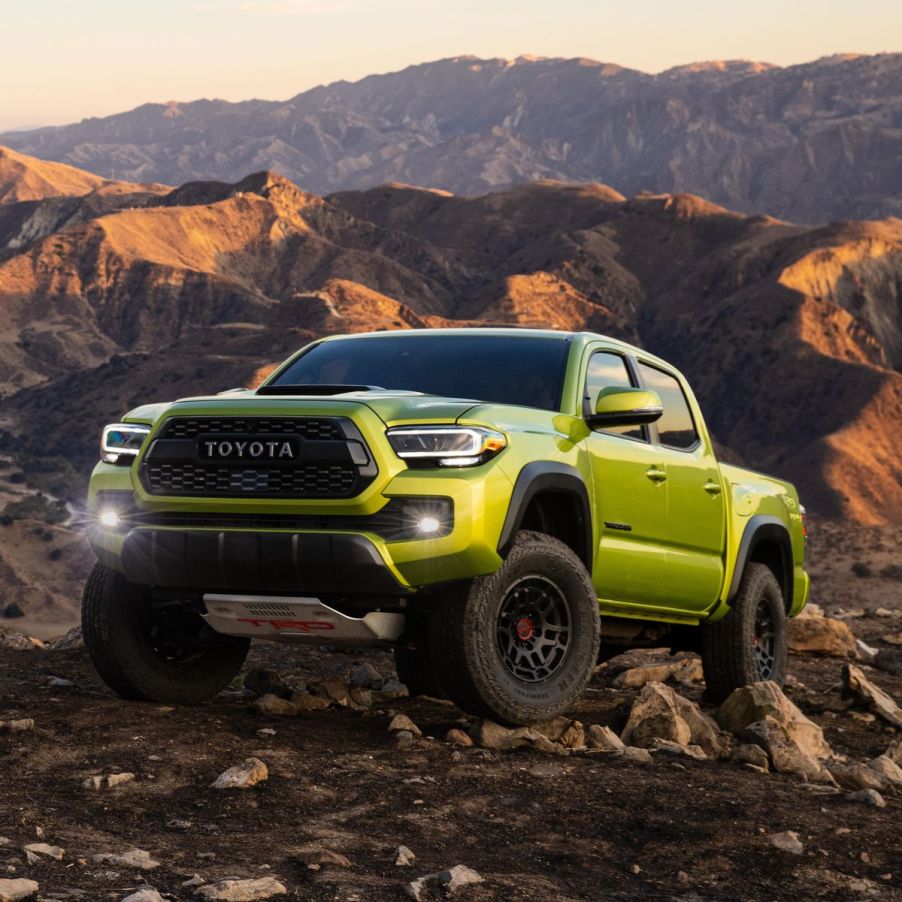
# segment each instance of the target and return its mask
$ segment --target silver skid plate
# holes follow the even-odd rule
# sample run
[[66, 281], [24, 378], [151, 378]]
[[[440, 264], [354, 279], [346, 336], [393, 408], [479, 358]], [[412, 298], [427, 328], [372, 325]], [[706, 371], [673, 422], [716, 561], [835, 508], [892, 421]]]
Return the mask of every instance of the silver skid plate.
[[371, 612], [360, 618], [350, 617], [326, 605], [316, 598], [304, 597], [238, 595], [210, 593], [203, 596], [206, 612], [203, 616], [210, 627], [220, 634], [304, 644], [351, 645], [396, 641], [403, 631], [405, 616], [399, 613]]

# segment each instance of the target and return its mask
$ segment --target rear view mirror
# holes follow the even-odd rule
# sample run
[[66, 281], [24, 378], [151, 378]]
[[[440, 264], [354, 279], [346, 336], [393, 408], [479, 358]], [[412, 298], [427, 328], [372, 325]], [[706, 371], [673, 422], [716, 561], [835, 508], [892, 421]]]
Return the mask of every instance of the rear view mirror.
[[587, 417], [587, 422], [593, 426], [636, 426], [651, 423], [659, 419], [663, 412], [662, 403], [658, 394], [653, 391], [634, 388], [608, 387], [600, 391], [596, 401], [595, 411]]

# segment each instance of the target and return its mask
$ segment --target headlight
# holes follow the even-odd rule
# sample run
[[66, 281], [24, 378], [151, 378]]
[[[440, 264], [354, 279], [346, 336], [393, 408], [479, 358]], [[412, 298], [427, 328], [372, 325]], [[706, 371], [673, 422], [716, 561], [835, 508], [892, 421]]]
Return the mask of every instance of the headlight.
[[428, 427], [401, 427], [390, 429], [385, 433], [396, 454], [412, 466], [439, 467], [467, 467], [479, 465], [492, 458], [506, 447], [506, 438], [502, 433], [479, 427], [432, 426]]
[[131, 424], [114, 424], [104, 427], [101, 443], [101, 458], [104, 462], [114, 464], [130, 464], [139, 452], [144, 440], [150, 432], [150, 426]]

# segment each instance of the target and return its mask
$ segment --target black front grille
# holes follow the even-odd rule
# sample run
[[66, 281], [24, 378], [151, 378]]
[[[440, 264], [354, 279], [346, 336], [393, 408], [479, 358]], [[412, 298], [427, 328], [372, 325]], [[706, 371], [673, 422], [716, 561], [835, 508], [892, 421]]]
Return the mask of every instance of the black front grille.
[[338, 421], [331, 418], [265, 418], [261, 417], [229, 418], [216, 418], [212, 417], [192, 418], [177, 417], [172, 419], [166, 424], [158, 437], [167, 439], [188, 438], [194, 439], [205, 434], [223, 433], [238, 434], [296, 434], [310, 440], [342, 440], [344, 436]]
[[[139, 476], [146, 491], [152, 495], [205, 497], [346, 498], [356, 496], [373, 480], [377, 471], [362, 437], [352, 422], [346, 418], [198, 417], [174, 417], [166, 423], [155, 438], [142, 461]], [[220, 460], [199, 458], [197, 451], [198, 439], [207, 436], [252, 436], [297, 435], [302, 442], [299, 459], [287, 461]]]

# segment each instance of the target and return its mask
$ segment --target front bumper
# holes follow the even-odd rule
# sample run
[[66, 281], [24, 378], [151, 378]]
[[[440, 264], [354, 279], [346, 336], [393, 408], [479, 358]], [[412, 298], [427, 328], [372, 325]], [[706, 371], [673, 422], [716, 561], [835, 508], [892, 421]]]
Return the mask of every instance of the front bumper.
[[[493, 573], [502, 563], [496, 548], [512, 490], [505, 472], [490, 463], [468, 471], [399, 471], [374, 496], [371, 490], [359, 499], [342, 502], [244, 500], [231, 502], [208, 498], [162, 499], [145, 495], [130, 469], [99, 463], [92, 477], [89, 495], [88, 536], [99, 560], [139, 584], [165, 587], [248, 592], [280, 592], [404, 597], [425, 586]], [[398, 502], [445, 498], [453, 508], [453, 525], [439, 537], [395, 540], [380, 515]], [[124, 506], [122, 521], [117, 527], [105, 526], [99, 518], [107, 499], [115, 495]]]

